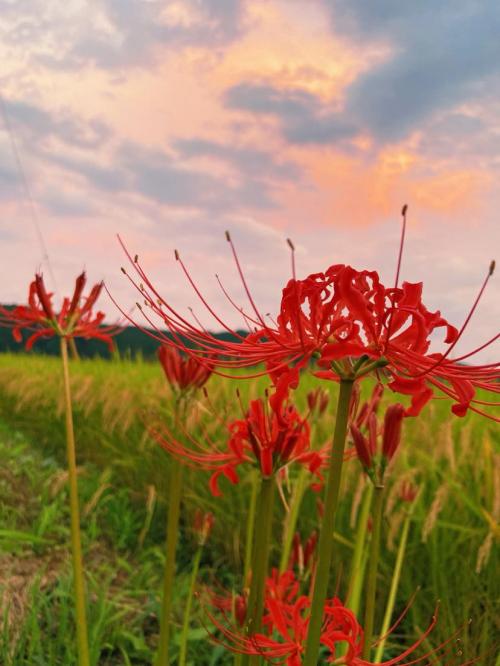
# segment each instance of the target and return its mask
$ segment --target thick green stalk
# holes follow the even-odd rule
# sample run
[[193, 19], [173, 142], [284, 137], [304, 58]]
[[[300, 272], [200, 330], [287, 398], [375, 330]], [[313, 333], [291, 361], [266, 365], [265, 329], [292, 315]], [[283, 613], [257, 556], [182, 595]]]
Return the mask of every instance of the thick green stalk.
[[302, 466], [294, 485], [294, 489], [290, 505], [290, 508], [285, 520], [283, 543], [279, 568], [281, 574], [287, 569], [290, 556], [290, 553], [299, 513], [300, 508], [306, 487], [308, 470]]
[[204, 546], [200, 545], [197, 550], [193, 562], [193, 566], [191, 574], [190, 583], [184, 614], [183, 625], [180, 640], [180, 651], [179, 655], [178, 666], [185, 666], [186, 662], [189, 626], [192, 603], [193, 596], [199, 569], [201, 555]]
[[243, 575], [244, 585], [247, 585], [249, 573], [251, 569], [252, 547], [254, 535], [255, 515], [259, 482], [258, 471], [254, 469], [251, 474], [251, 492], [250, 501], [247, 518], [245, 541], [245, 549]]
[[[403, 564], [410, 526], [413, 503], [405, 518], [403, 525], [401, 539], [398, 548], [394, 570], [385, 613], [381, 630], [380, 635], [384, 637], [390, 627], [390, 623], [393, 612]], [[386, 636], [380, 641], [375, 654], [375, 662], [379, 662], [382, 657], [386, 641]]]
[[363, 564], [368, 521], [373, 493], [373, 484], [369, 481], [364, 490], [362, 502], [357, 525], [354, 550], [351, 565], [348, 592], [348, 596], [346, 602], [346, 606], [356, 615], [358, 614], [360, 597], [364, 576], [364, 564]]
[[[246, 633], [250, 635], [260, 631], [264, 604], [265, 585], [268, 568], [270, 546], [273, 518], [273, 511], [275, 488], [275, 476], [262, 478], [256, 514], [256, 518], [252, 556], [251, 581], [247, 612]], [[246, 654], [241, 662], [245, 665], [249, 664], [254, 665], [260, 663], [260, 656], [250, 657]]]
[[333, 536], [342, 472], [345, 442], [348, 422], [350, 401], [353, 384], [353, 380], [343, 379], [340, 383], [340, 389], [337, 408], [337, 416], [333, 440], [330, 455], [330, 461], [326, 489], [323, 517], [318, 547], [318, 559], [313, 593], [311, 605], [311, 611], [303, 666], [317, 666], [324, 606], [327, 595], [333, 547]]
[[376, 594], [378, 563], [380, 551], [380, 543], [383, 503], [383, 485], [376, 485], [374, 489], [374, 495], [372, 515], [372, 533], [368, 566], [368, 573], [366, 593], [364, 624], [364, 634], [363, 659], [370, 659], [371, 647], [373, 639], [373, 634]]
[[70, 503], [71, 541], [74, 583], [74, 595], [76, 615], [76, 622], [78, 657], [78, 666], [90, 666], [86, 614], [86, 607], [81, 542], [79, 506], [77, 479], [76, 458], [69, 370], [67, 338], [60, 337], [60, 345], [63, 368], [65, 403], [66, 436], [68, 476]]
[[172, 457], [170, 470], [169, 499], [167, 523], [166, 554], [164, 570], [163, 591], [158, 651], [155, 664], [159, 666], [168, 666], [170, 660], [168, 655], [170, 627], [170, 616], [172, 600], [172, 585], [175, 572], [175, 564], [178, 535], [182, 485], [183, 466]]

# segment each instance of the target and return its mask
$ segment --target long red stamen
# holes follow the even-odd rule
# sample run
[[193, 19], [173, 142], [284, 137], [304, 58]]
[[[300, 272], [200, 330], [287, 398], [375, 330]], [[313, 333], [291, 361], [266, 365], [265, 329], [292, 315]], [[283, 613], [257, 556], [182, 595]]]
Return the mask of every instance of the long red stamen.
[[[401, 211], [402, 221], [402, 226], [401, 231], [397, 265], [394, 286], [394, 290], [398, 289], [402, 258], [406, 233], [407, 215], [408, 206], [405, 203]], [[392, 303], [385, 339], [385, 346], [387, 346], [391, 333], [391, 328], [394, 310], [394, 304]]]
[[478, 294], [469, 313], [466, 318], [455, 339], [450, 345], [447, 350], [437, 362], [435, 362], [427, 371], [412, 376], [418, 377], [426, 374], [441, 365], [449, 355], [460, 339], [463, 334], [475, 311], [484, 292], [489, 281], [493, 274], [495, 267], [495, 261], [491, 261], [488, 271]]
[[304, 336], [302, 322], [302, 311], [299, 298], [296, 275], [295, 251], [295, 247], [291, 239], [287, 239], [287, 244], [289, 245], [291, 252], [291, 256], [292, 274], [294, 282], [294, 288], [296, 303], [297, 312], [296, 313], [299, 332], [300, 341], [303, 348], [305, 348], [304, 341]]
[[249, 300], [251, 306], [255, 313], [255, 314], [264, 330], [269, 335], [271, 339], [282, 347], [285, 347], [281, 341], [267, 325], [264, 319], [257, 308], [247, 284], [246, 280], [233, 243], [230, 235], [228, 231], [226, 231], [226, 240], [230, 245], [237, 269], [245, 291]]

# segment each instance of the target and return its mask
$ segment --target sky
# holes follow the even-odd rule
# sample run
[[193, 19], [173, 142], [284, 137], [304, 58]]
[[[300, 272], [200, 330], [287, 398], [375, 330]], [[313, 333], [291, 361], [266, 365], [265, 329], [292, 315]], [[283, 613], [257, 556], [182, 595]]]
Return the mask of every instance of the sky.
[[[206, 324], [211, 326], [173, 257], [177, 248], [209, 301], [233, 324], [238, 324], [213, 275], [218, 274], [239, 303], [244, 297], [223, 231], [230, 230], [255, 298], [264, 313], [277, 311], [282, 288], [290, 276], [290, 257], [285, 238], [294, 240], [299, 278], [341, 262], [378, 271], [386, 284], [393, 284], [399, 242], [401, 206], [408, 203], [408, 228], [402, 271], [403, 280], [424, 282], [424, 302], [459, 327], [466, 317], [500, 243], [500, 8], [496, 0], [422, 0], [418, 2], [339, 0], [0, 0], [0, 302], [24, 302], [34, 272], [41, 269], [58, 297], [71, 291], [75, 276], [85, 267], [90, 281], [104, 279], [114, 297], [127, 308], [136, 298], [119, 268], [126, 261], [115, 236], [119, 232], [133, 255], [137, 253], [159, 292], [186, 313], [191, 305]], [[499, 275], [492, 279], [457, 351], [465, 353], [496, 334], [500, 320]], [[100, 303], [112, 321], [117, 313], [106, 295]], [[498, 360], [499, 344], [483, 352], [480, 359]]]

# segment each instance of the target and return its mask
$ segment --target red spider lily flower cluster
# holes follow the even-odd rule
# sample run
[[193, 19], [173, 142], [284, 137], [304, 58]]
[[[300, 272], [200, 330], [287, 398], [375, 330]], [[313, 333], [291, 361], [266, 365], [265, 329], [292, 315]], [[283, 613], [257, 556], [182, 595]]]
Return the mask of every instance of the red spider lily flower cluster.
[[263, 477], [271, 477], [290, 463], [297, 463], [305, 466], [314, 474], [321, 479], [320, 468], [325, 464], [326, 450], [313, 451], [310, 447], [310, 427], [307, 421], [302, 418], [294, 406], [290, 404], [283, 406], [278, 414], [271, 406], [268, 400], [259, 399], [251, 401], [244, 418], [232, 421], [227, 426], [229, 434], [225, 447], [222, 449], [207, 437], [205, 442], [200, 443], [187, 432], [188, 445], [181, 443], [163, 426], [157, 429], [151, 427], [150, 432], [162, 447], [185, 464], [198, 468], [213, 471], [209, 487], [214, 496], [222, 495], [218, 484], [220, 476], [226, 477], [231, 483], [238, 484], [237, 466], [247, 463], [257, 465]]
[[[401, 441], [402, 422], [405, 416], [405, 409], [402, 404], [397, 403], [391, 405], [386, 409], [382, 429], [380, 430], [376, 415], [373, 411], [368, 418], [367, 426], [368, 432], [366, 436], [356, 424], [351, 424], [350, 429], [352, 438], [359, 458], [366, 472], [373, 481], [382, 481], [386, 467], [393, 457]], [[382, 438], [381, 457], [378, 456], [378, 438], [381, 433]]]
[[[246, 609], [244, 597], [238, 597], [240, 603], [236, 603], [236, 597], [211, 595], [212, 606], [223, 613], [223, 620], [209, 612], [209, 618], [221, 637], [213, 638], [235, 653], [259, 656], [271, 663], [301, 666], [309, 620], [310, 598], [300, 593], [300, 584], [290, 569], [280, 575], [275, 569], [267, 580], [262, 632], [248, 636], [243, 630]], [[355, 615], [336, 597], [326, 600], [321, 634], [322, 656], [325, 663], [340, 664], [347, 666], [370, 666], [371, 662], [362, 658], [364, 632]], [[415, 664], [437, 655], [454, 637], [444, 643], [434, 651], [408, 661], [404, 661], [413, 654], [427, 638], [437, 622], [437, 612], [426, 630], [413, 644], [396, 657], [378, 663], [382, 666], [395, 666], [399, 664]], [[403, 614], [388, 633], [393, 631], [403, 618]], [[228, 614], [236, 618], [236, 625], [229, 621]]]
[[[201, 388], [208, 380], [212, 373], [212, 369], [206, 365], [199, 363], [197, 359], [180, 353], [178, 349], [162, 345], [158, 350], [158, 357], [163, 369], [166, 378], [171, 387], [175, 390], [183, 392], [193, 388]], [[211, 360], [207, 358], [207, 363]]]
[[41, 274], [36, 274], [35, 278], [29, 287], [28, 306], [19, 306], [11, 310], [0, 307], [0, 324], [12, 327], [14, 339], [18, 342], [22, 341], [22, 329], [32, 332], [25, 344], [27, 350], [31, 349], [35, 342], [40, 338], [57, 336], [67, 338], [81, 337], [87, 339], [92, 338], [103, 340], [112, 351], [113, 347], [112, 337], [120, 331], [118, 326], [102, 326], [105, 316], [103, 312], [94, 312], [93, 308], [100, 295], [103, 286], [102, 282], [95, 284], [86, 297], [82, 296], [86, 283], [86, 275], [83, 271], [76, 279], [74, 291], [71, 298], [64, 298], [60, 311], [55, 312], [52, 301], [53, 294], [47, 291]]
[[[493, 271], [493, 263], [469, 314], [460, 330], [448, 323], [439, 312], [430, 312], [422, 302], [422, 283], [399, 282], [402, 247], [401, 243], [394, 287], [384, 287], [376, 271], [358, 270], [340, 263], [300, 280], [295, 277], [294, 250], [291, 242], [293, 277], [283, 289], [280, 311], [276, 319], [268, 321], [259, 311], [249, 289], [231, 238], [227, 232], [226, 237], [231, 249], [239, 276], [250, 305], [249, 312], [236, 303], [219, 280], [223, 293], [239, 315], [243, 316], [251, 332], [245, 336], [227, 324], [208, 303], [177, 252], [175, 256], [201, 303], [217, 324], [233, 337], [229, 340], [222, 340], [213, 335], [195, 319], [194, 323], [162, 298], [148, 278], [137, 257], [133, 259], [123, 246], [138, 278], [132, 277], [123, 269], [140, 294], [146, 308], [140, 306], [150, 330], [141, 329], [160, 341], [178, 348], [207, 365], [206, 354], [221, 355], [220, 368], [234, 369], [266, 364], [266, 369], [246, 376], [253, 377], [269, 372], [278, 392], [286, 394], [298, 384], [298, 370], [314, 357], [325, 370], [317, 373], [321, 378], [337, 380], [346, 376], [356, 378], [385, 366], [383, 372], [393, 390], [412, 397], [408, 415], [417, 415], [436, 390], [452, 399], [454, 413], [462, 417], [469, 409], [484, 414], [479, 405], [496, 405], [491, 402], [475, 399], [476, 390], [500, 392], [498, 364], [472, 366], [462, 363], [498, 339], [500, 333], [476, 349], [456, 358], [450, 356], [465, 330]], [[438, 330], [444, 330], [444, 343], [449, 346], [444, 353], [430, 353], [430, 339]], [[171, 335], [166, 336], [153, 320], [152, 315], [158, 316]], [[406, 222], [406, 205], [402, 215]]]

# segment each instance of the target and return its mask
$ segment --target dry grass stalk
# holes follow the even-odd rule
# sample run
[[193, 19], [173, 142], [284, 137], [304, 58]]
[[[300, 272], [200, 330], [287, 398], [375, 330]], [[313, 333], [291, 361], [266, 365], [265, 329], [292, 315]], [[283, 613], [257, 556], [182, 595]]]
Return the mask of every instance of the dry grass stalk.
[[447, 485], [443, 484], [438, 488], [422, 529], [422, 540], [425, 544], [430, 533], [433, 529], [444, 504], [444, 502], [448, 494], [449, 489]]

